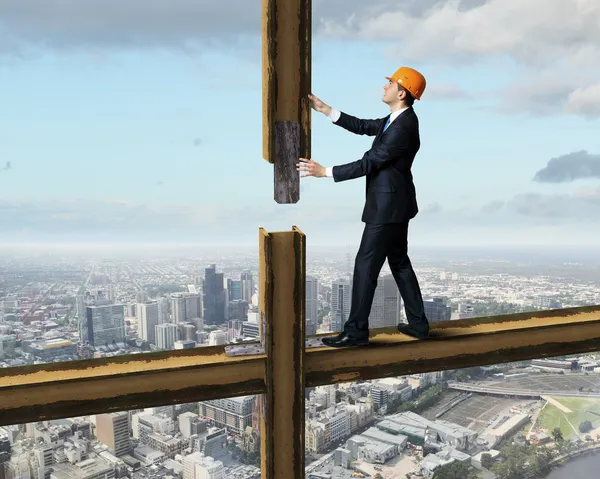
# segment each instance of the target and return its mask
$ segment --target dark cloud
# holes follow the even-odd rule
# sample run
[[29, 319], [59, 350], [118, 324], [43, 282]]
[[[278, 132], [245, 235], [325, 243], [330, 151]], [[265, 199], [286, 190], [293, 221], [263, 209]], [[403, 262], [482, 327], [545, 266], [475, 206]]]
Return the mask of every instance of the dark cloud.
[[491, 214], [496, 213], [501, 210], [505, 203], [504, 201], [496, 200], [485, 205], [481, 208], [481, 212], [485, 214]]
[[579, 151], [553, 158], [548, 162], [547, 166], [537, 172], [532, 180], [541, 183], [558, 183], [571, 182], [578, 179], [591, 178], [600, 178], [600, 155], [593, 155], [584, 150]]

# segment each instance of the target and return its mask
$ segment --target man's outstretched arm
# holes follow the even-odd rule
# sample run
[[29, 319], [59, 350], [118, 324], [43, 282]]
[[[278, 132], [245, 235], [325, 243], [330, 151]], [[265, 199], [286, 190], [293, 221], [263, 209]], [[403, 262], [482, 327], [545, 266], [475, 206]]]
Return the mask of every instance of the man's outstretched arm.
[[[407, 132], [402, 128], [395, 128], [382, 137], [382, 141], [364, 154], [363, 158], [354, 162], [332, 167], [327, 167], [323, 166], [311, 159], [300, 158], [297, 166], [297, 170], [305, 173], [302, 177], [312, 176], [317, 177], [333, 177], [335, 182], [344, 181], [361, 177], [381, 169], [389, 167], [390, 165], [399, 161], [399, 158], [405, 158], [410, 156], [402, 154], [408, 149], [409, 143], [409, 138]], [[401, 169], [407, 168], [411, 165], [398, 164], [397, 166]]]
[[332, 107], [324, 102], [314, 95], [309, 94], [312, 108], [316, 111], [324, 114], [335, 124], [353, 133], [361, 135], [375, 136], [386, 120], [386, 117], [379, 119], [360, 119], [342, 112]]
[[[399, 159], [408, 156], [403, 154], [408, 148], [410, 142], [407, 132], [402, 128], [396, 128], [388, 130], [379, 143], [365, 153], [363, 157], [359, 160], [345, 164], [327, 168], [325, 172], [326, 176], [332, 176], [335, 182], [345, 181], [358, 178], [388, 167]], [[397, 165], [400, 170], [410, 165]]]

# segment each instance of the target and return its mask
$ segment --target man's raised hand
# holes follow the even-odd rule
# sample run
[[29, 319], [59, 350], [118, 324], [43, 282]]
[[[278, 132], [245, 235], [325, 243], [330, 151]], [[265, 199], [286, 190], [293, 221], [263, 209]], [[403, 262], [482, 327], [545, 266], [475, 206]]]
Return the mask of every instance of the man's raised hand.
[[331, 112], [331, 107], [325, 103], [313, 94], [309, 94], [308, 97], [311, 103], [311, 107], [316, 111], [324, 114], [327, 115]]

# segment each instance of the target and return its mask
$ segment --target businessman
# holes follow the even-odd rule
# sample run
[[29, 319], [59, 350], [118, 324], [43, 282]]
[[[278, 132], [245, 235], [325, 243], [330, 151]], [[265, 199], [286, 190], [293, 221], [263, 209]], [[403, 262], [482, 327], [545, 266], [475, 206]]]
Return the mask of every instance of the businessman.
[[408, 247], [408, 225], [410, 220], [416, 216], [418, 210], [411, 169], [414, 158], [420, 147], [419, 122], [412, 106], [415, 99], [419, 100], [426, 86], [426, 81], [422, 74], [410, 67], [400, 67], [385, 85], [382, 101], [390, 106], [390, 115], [380, 119], [360, 119], [334, 109], [313, 95], [309, 95], [313, 109], [326, 115], [337, 125], [353, 133], [375, 137], [371, 147], [360, 160], [342, 165], [327, 168], [311, 159], [300, 158], [297, 167], [304, 177], [333, 177], [335, 183], [366, 176], [366, 200], [362, 216], [365, 226], [355, 263], [350, 314], [341, 333], [337, 336], [324, 338], [322, 343], [334, 347], [367, 345], [369, 336], [368, 320], [379, 275], [386, 258], [405, 305], [408, 324], [398, 324], [398, 331], [422, 340], [429, 335], [429, 325], [426, 317], [420, 288], [407, 253]]

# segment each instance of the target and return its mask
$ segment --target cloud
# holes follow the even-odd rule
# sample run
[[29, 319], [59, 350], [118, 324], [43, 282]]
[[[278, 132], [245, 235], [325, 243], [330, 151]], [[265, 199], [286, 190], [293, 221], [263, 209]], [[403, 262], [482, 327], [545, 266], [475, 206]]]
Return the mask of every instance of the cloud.
[[558, 183], [571, 182], [578, 179], [591, 178], [596, 178], [600, 179], [600, 155], [591, 155], [585, 150], [579, 151], [553, 158], [548, 162], [547, 166], [537, 172], [532, 180], [541, 183]]
[[578, 88], [568, 94], [564, 107], [565, 112], [583, 116], [589, 119], [594, 119], [600, 117], [600, 83], [597, 83]]
[[582, 65], [600, 57], [600, 30], [597, 26], [600, 19], [600, 4], [586, 0], [575, 0], [568, 2], [561, 0], [490, 0], [486, 2], [463, 2], [452, 0], [445, 2], [429, 2], [416, 12], [406, 8], [401, 4], [394, 8], [385, 10], [374, 8], [355, 15], [348, 15], [346, 21], [326, 20], [324, 24], [325, 33], [337, 37], [398, 41], [398, 52], [403, 58], [412, 61], [435, 60], [453, 63], [457, 61], [468, 62], [479, 59], [487, 59], [491, 56], [510, 57], [522, 63], [538, 65], [553, 61], [558, 57], [568, 57], [571, 63]]
[[25, 42], [57, 49], [98, 46], [113, 48], [149, 46], [187, 48], [197, 41], [210, 41], [216, 39], [232, 41], [231, 33], [253, 33], [260, 30], [260, 3], [237, 0], [218, 2], [187, 0], [131, 0], [124, 2], [119, 0], [30, 0], [25, 7], [21, 0], [5, 0], [0, 3], [0, 16], [5, 37], [12, 39], [12, 46]]
[[7, 161], [5, 165], [6, 166], [4, 166], [0, 168], [0, 172], [11, 170], [12, 166], [10, 161]]
[[481, 212], [485, 214], [492, 214], [496, 213], [501, 210], [505, 203], [504, 201], [496, 200], [495, 200], [488, 203], [481, 208]]
[[200, 138], [196, 138], [195, 140], [194, 138], [193, 145], [197, 147], [201, 145], [202, 142]]
[[452, 83], [434, 83], [427, 86], [427, 96], [428, 100], [434, 99], [447, 100], [468, 100], [473, 98], [473, 96], [465, 90], [461, 88], [456, 84]]
[[[245, 53], [250, 47], [260, 57], [260, 45], [248, 45], [247, 37], [261, 35], [261, 2], [242, 0], [213, 1], [205, 0], [84, 0], [28, 0], [25, 5], [22, 0], [3, 0], [0, 4], [0, 52], [22, 55], [33, 45], [56, 50], [88, 49], [97, 53], [97, 49], [110, 50], [129, 48], [160, 48], [184, 51], [196, 51], [203, 48], [227, 48], [233, 53]], [[320, 30], [320, 18], [341, 22], [350, 12], [360, 16], [377, 14], [400, 6], [410, 13], [419, 14], [439, 0], [380, 0], [373, 2], [364, 2], [360, 0], [313, 0], [314, 34]]]
[[434, 202], [425, 206], [421, 211], [424, 214], [433, 214], [438, 213], [442, 211], [442, 207], [438, 202]]
[[554, 66], [543, 70], [523, 70], [514, 76], [515, 80], [504, 86], [499, 90], [494, 90], [487, 92], [495, 97], [500, 97], [500, 101], [493, 108], [494, 110], [511, 115], [518, 111], [526, 112], [535, 115], [551, 115], [570, 114], [582, 116], [588, 119], [594, 119], [600, 117], [600, 84], [598, 80], [597, 72], [575, 69], [567, 76], [556, 75], [558, 67]]
[[561, 223], [578, 221], [593, 222], [597, 223], [600, 219], [600, 189], [590, 190], [589, 189], [584, 192], [576, 192], [573, 194], [558, 194], [544, 195], [535, 193], [531, 193], [518, 195], [509, 200], [506, 205], [508, 212], [526, 217], [542, 219], [546, 222], [553, 223]]

